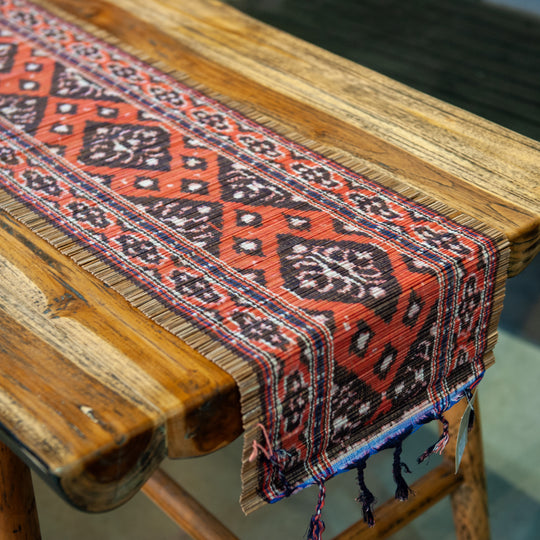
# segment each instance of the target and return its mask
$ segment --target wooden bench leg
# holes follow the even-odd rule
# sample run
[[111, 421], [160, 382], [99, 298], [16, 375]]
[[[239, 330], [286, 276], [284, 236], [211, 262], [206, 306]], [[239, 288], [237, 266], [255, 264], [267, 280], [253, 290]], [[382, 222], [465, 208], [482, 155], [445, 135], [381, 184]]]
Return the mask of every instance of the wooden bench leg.
[[33, 488], [30, 470], [7, 446], [0, 442], [0, 539], [5, 540], [40, 540], [41, 537]]
[[169, 476], [162, 470], [158, 468], [143, 487], [142, 491], [187, 533], [195, 540], [237, 540], [236, 536], [229, 530], [219, 520], [197, 501]]
[[[463, 478], [463, 483], [451, 494], [451, 500], [457, 540], [489, 540], [490, 534], [485, 472], [479, 410], [477, 397], [474, 404], [475, 414], [475, 424], [468, 436], [468, 442], [460, 466], [460, 474]], [[455, 446], [461, 418], [467, 405], [467, 401], [463, 400], [445, 414], [450, 424], [450, 440], [444, 457], [453, 461], [455, 457]]]

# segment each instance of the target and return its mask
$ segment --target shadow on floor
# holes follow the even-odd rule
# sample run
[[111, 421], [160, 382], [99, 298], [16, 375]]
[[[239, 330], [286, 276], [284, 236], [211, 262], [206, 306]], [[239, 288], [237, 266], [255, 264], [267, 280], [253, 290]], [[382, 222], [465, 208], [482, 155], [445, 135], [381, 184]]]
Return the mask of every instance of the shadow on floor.
[[[505, 540], [517, 538], [538, 538], [540, 534], [540, 501], [536, 500], [499, 474], [488, 469], [487, 474], [488, 494], [492, 535], [492, 540]], [[534, 465], [537, 459], [531, 455], [530, 464]]]

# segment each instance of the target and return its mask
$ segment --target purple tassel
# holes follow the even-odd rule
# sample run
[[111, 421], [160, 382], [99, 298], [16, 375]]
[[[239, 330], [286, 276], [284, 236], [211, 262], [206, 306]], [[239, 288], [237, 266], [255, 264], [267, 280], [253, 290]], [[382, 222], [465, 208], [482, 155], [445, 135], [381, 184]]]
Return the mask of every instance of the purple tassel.
[[443, 430], [439, 438], [436, 443], [428, 448], [418, 459], [418, 463], [422, 463], [423, 461], [433, 453], [437, 453], [442, 454], [449, 440], [449, 424], [447, 420], [441, 415], [439, 419], [443, 426]]
[[366, 486], [364, 478], [364, 470], [366, 466], [366, 459], [357, 464], [357, 477], [360, 490], [359, 496], [356, 500], [362, 504], [363, 518], [365, 523], [367, 523], [369, 527], [373, 527], [375, 523], [373, 511], [373, 506], [375, 502], [375, 499], [373, 495]]
[[411, 472], [409, 468], [405, 463], [401, 461], [402, 446], [402, 442], [399, 442], [395, 448], [393, 462], [393, 476], [396, 483], [396, 487], [395, 498], [398, 500], [403, 501], [407, 500], [410, 492], [412, 492], [402, 475], [401, 469], [403, 468], [405, 472], [410, 474]]
[[325, 524], [322, 518], [322, 512], [325, 502], [326, 487], [322, 481], [319, 485], [319, 493], [317, 506], [315, 512], [312, 516], [308, 532], [307, 539], [310, 540], [322, 540], [322, 534], [325, 529]]

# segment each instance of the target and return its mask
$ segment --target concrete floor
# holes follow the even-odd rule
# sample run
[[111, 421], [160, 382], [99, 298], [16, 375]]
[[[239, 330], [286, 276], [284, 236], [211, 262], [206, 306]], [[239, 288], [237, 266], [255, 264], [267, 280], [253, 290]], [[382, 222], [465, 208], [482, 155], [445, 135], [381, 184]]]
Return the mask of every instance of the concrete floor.
[[[540, 536], [540, 467], [538, 463], [540, 393], [538, 389], [540, 378], [540, 257], [525, 272], [509, 282], [507, 300], [501, 323], [500, 339], [496, 349], [497, 364], [487, 372], [480, 391], [491, 525], [493, 540], [537, 540]], [[165, 463], [165, 468], [189, 491], [221, 519], [242, 539], [300, 539], [304, 537], [317, 497], [315, 489], [308, 489], [289, 500], [264, 508], [245, 518], [239, 507], [241, 442], [239, 440], [223, 450], [207, 457]], [[178, 540], [186, 538], [175, 525], [142, 495], [137, 496], [118, 510], [100, 515], [85, 514], [71, 508], [39, 480], [35, 479], [38, 507], [44, 540]], [[357, 495], [354, 474], [344, 474], [328, 482], [327, 502], [324, 515], [327, 527], [325, 537], [330, 538], [360, 518], [360, 508], [354, 500]], [[395, 536], [394, 540], [455, 539], [449, 501], [445, 499]], [[391, 453], [385, 451], [369, 460], [366, 480], [380, 502], [386, 500], [394, 490], [391, 474]], [[404, 458], [410, 465], [415, 464], [415, 457], [432, 442], [436, 426], [428, 425], [417, 432], [404, 444]], [[414, 465], [412, 475], [417, 477], [426, 471], [426, 466]], [[436, 466], [433, 458], [428, 466]]]

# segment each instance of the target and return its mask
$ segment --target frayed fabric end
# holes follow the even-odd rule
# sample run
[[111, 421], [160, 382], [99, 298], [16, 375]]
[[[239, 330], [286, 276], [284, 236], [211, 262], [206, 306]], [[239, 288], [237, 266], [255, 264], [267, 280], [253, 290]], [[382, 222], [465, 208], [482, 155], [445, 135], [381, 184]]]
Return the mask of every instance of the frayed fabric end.
[[362, 509], [364, 522], [368, 524], [369, 527], [373, 527], [375, 523], [373, 508], [376, 501], [375, 497], [365, 484], [364, 474], [364, 470], [366, 466], [366, 460], [362, 460], [357, 465], [357, 478], [360, 491], [359, 495], [356, 500], [362, 504]]
[[322, 540], [322, 535], [325, 529], [325, 524], [322, 518], [322, 511], [324, 507], [326, 495], [326, 489], [325, 485], [322, 481], [319, 485], [319, 493], [317, 505], [315, 512], [312, 517], [310, 523], [307, 535], [307, 540]]
[[439, 415], [439, 421], [441, 422], [443, 429], [441, 434], [439, 438], [435, 444], [431, 446], [417, 459], [418, 463], [421, 463], [432, 454], [435, 453], [442, 454], [450, 438], [449, 433], [449, 423], [443, 415]]
[[265, 446], [261, 445], [257, 440], [253, 440], [253, 446], [252, 451], [248, 459], [251, 462], [255, 460], [261, 454], [267, 462], [272, 465], [272, 469], [279, 479], [284, 490], [284, 496], [287, 497], [291, 495], [294, 490], [288, 481], [284, 472], [283, 456], [288, 454], [283, 450], [275, 450], [271, 443], [269, 435], [265, 427], [261, 423], [257, 424], [263, 435]]
[[409, 495], [412, 491], [403, 477], [402, 470], [409, 474], [412, 473], [407, 464], [401, 461], [402, 445], [401, 440], [396, 446], [394, 451], [393, 466], [393, 475], [396, 486], [395, 497], [397, 500], [404, 501], [408, 499]]
[[[258, 424], [262, 437], [252, 443], [253, 448], [248, 460], [253, 461], [259, 457], [270, 465], [268, 471], [274, 478], [274, 482], [278, 477], [281, 485], [285, 487], [284, 496], [288, 496], [299, 488], [293, 489], [286, 479], [284, 471], [288, 460], [288, 453], [283, 450], [273, 448], [269, 434], [262, 424]], [[407, 437], [414, 431], [414, 427], [408, 427], [383, 443], [376, 451], [393, 448], [393, 456], [392, 473], [396, 485], [395, 500], [406, 501], [414, 492], [404, 478], [404, 474], [412, 474], [409, 466], [402, 460], [403, 444]], [[367, 488], [364, 475], [369, 455], [365, 455], [357, 461], [350, 464], [347, 468], [352, 469], [356, 468], [359, 491], [356, 501], [361, 504], [363, 520], [370, 528], [375, 526], [375, 514], [374, 510], [376, 499], [372, 492]], [[416, 427], [435, 419], [441, 423], [442, 429], [441, 434], [435, 443], [428, 448], [417, 460], [421, 463], [434, 453], [442, 454], [448, 444], [450, 437], [448, 421], [441, 412], [434, 412], [423, 417], [417, 422]], [[325, 480], [320, 479], [315, 481], [319, 488], [319, 493], [317, 505], [314, 513], [311, 518], [305, 537], [309, 540], [322, 540], [325, 529], [325, 524], [322, 518], [322, 511], [325, 504], [326, 491]], [[468, 388], [465, 395], [470, 399], [470, 392]]]

